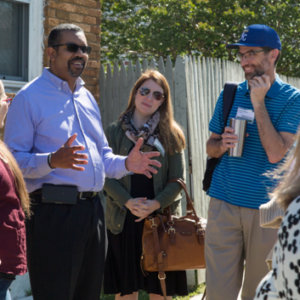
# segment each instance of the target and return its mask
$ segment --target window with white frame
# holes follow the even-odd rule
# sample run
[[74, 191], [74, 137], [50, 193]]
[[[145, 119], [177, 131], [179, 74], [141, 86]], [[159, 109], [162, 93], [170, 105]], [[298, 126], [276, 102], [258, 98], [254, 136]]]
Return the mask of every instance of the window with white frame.
[[0, 55], [0, 78], [3, 79], [26, 81], [28, 80], [28, 19], [29, 15], [28, 4], [9, 1], [0, 1], [0, 34], [1, 38]]
[[43, 0], [0, 0], [0, 79], [3, 79], [7, 92], [15, 92], [27, 82], [40, 75], [42, 68], [43, 42]]

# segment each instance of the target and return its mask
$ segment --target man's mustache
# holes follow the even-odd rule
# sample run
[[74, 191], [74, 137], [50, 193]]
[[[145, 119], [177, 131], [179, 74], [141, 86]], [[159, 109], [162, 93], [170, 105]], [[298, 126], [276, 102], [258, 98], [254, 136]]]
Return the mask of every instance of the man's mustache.
[[74, 57], [76, 58], [71, 58], [73, 59], [69, 60], [69, 63], [71, 63], [75, 61], [80, 61], [84, 64], [85, 64], [85, 60], [81, 57]]

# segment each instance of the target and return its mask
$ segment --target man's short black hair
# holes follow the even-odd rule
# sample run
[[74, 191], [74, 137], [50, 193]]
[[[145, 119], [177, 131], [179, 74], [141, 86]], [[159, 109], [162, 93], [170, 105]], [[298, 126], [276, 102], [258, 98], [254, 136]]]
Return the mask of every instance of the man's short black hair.
[[48, 47], [52, 47], [55, 45], [60, 43], [60, 39], [61, 33], [65, 31], [82, 32], [84, 33], [83, 29], [80, 27], [76, 25], [72, 24], [60, 24], [52, 29], [48, 37]]
[[[266, 54], [267, 53], [268, 53], [272, 50], [274, 50], [274, 48], [266, 47], [262, 47], [262, 48]], [[281, 51], [279, 49], [279, 53], [274, 63], [275, 67], [276, 66], [279, 60], [281, 55]]]

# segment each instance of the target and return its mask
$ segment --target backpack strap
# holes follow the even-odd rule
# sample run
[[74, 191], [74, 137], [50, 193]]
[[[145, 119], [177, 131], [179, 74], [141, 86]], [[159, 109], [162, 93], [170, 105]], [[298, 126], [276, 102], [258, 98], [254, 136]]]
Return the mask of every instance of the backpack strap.
[[[227, 120], [231, 109], [233, 104], [234, 99], [238, 84], [236, 83], [232, 83], [228, 82], [224, 84], [223, 95], [223, 111], [224, 129], [226, 126]], [[205, 172], [204, 175], [202, 182], [202, 189], [206, 192], [207, 192], [210, 186], [211, 180], [212, 180], [213, 172], [218, 163], [220, 159], [221, 158], [210, 158], [208, 157], [207, 159]]]
[[227, 120], [231, 109], [233, 104], [234, 99], [238, 84], [236, 83], [231, 82], [227, 82], [224, 86], [223, 97], [223, 113], [224, 127], [226, 126]]

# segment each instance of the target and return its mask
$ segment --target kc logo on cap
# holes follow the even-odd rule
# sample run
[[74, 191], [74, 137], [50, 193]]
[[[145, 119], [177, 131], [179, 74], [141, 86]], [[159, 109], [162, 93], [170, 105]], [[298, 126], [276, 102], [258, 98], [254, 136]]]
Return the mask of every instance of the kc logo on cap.
[[246, 41], [247, 37], [248, 30], [244, 30], [244, 31], [241, 36], [240, 40], [242, 41]]
[[243, 32], [238, 42], [236, 43], [227, 45], [226, 47], [230, 49], [231, 48], [239, 48], [239, 46], [258, 47], [268, 47], [268, 48], [281, 50], [281, 44], [280, 39], [276, 31], [272, 28], [266, 25], [260, 24], [254, 24], [249, 26], [243, 31]]

